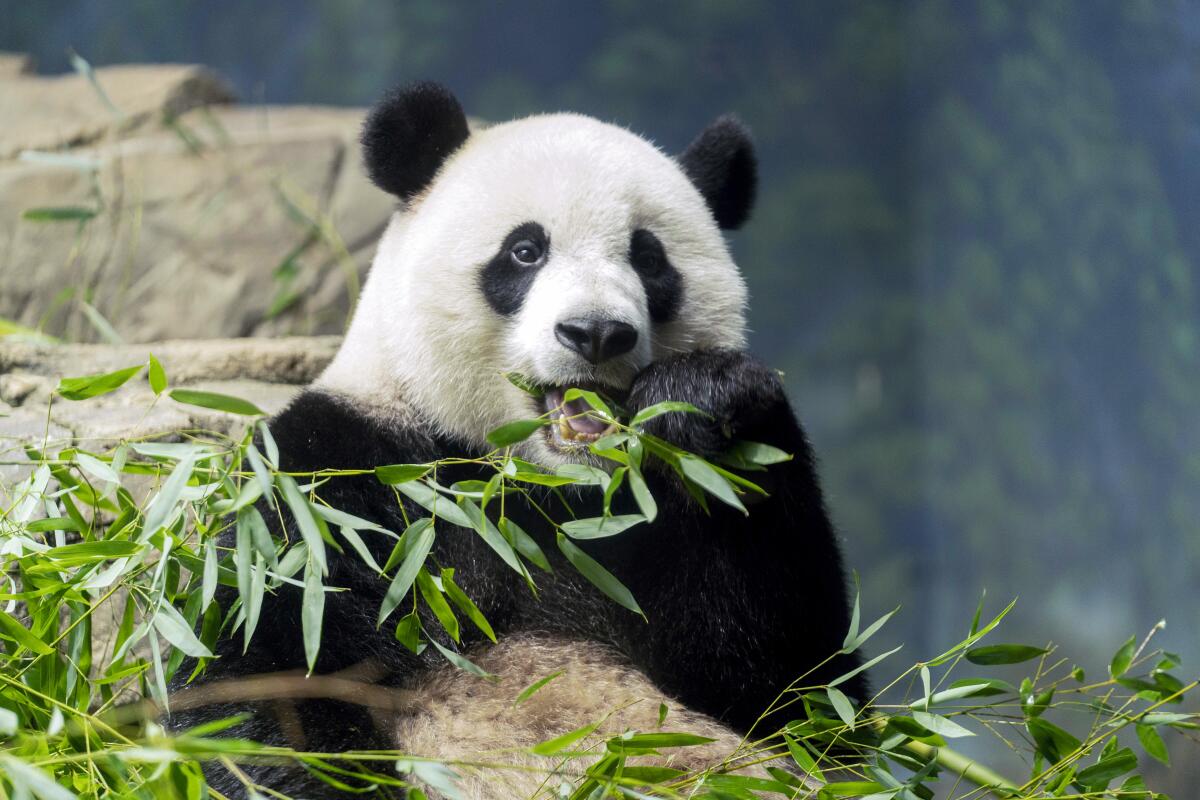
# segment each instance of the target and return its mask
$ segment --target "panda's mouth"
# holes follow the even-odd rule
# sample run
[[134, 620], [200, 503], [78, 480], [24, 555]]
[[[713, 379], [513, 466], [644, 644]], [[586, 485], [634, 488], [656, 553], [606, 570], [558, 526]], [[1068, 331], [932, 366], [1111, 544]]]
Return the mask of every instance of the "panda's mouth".
[[[544, 411], [552, 422], [543, 429], [550, 444], [560, 449], [575, 449], [584, 447], [616, 429], [615, 423], [605, 418], [583, 398], [575, 398], [569, 401], [564, 400], [567, 389], [572, 387], [561, 386], [545, 388], [541, 401]], [[595, 392], [606, 397], [611, 397], [616, 393], [605, 387], [578, 386], [577, 388]]]

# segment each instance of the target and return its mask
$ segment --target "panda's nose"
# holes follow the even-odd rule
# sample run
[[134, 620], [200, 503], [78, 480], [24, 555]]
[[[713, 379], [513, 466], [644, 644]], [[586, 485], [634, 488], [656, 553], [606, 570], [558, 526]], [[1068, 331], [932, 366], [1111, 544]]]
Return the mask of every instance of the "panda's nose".
[[555, 327], [556, 339], [566, 347], [578, 353], [590, 363], [598, 364], [629, 352], [635, 347], [638, 337], [638, 332], [631, 324], [616, 320], [581, 318], [571, 318], [558, 323]]

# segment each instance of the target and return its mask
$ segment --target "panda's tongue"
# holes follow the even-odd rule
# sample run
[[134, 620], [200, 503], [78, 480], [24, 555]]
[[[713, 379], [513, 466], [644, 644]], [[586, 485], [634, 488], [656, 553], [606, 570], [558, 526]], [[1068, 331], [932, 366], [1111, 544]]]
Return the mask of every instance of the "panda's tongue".
[[576, 432], [593, 435], [602, 433], [609, 427], [609, 423], [603, 421], [597, 417], [586, 413], [592, 408], [585, 399], [579, 398], [563, 404], [562, 409], [568, 425]]
[[582, 398], [577, 398], [567, 402], [563, 401], [564, 389], [550, 389], [547, 394], [547, 404], [552, 411], [552, 415], [556, 418], [561, 418], [570, 429], [577, 433], [592, 435], [599, 435], [608, 429], [609, 424], [596, 416], [588, 414], [592, 409], [589, 403]]

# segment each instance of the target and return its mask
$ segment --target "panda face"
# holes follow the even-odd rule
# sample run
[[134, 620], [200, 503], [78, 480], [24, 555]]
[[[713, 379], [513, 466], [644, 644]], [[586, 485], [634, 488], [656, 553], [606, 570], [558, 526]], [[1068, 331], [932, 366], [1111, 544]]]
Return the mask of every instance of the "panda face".
[[[556, 421], [519, 448], [523, 457], [548, 465], [587, 458], [586, 444], [604, 433], [603, 423], [579, 414], [578, 401], [560, 409], [567, 387], [591, 388], [620, 401], [635, 375], [652, 361], [699, 348], [744, 346], [746, 290], [705, 197], [677, 162], [631, 132], [581, 115], [560, 114], [526, 118], [473, 133], [395, 216], [383, 238], [344, 346], [320, 383], [357, 396], [387, 414], [408, 403], [427, 426], [484, 448], [487, 433], [505, 422], [549, 413]], [[515, 371], [544, 390], [536, 400], [504, 377]]]

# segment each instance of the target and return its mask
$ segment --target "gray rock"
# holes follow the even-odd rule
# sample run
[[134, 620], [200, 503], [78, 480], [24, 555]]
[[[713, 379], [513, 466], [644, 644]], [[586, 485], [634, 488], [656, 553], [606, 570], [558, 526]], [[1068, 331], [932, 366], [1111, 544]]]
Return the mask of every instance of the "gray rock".
[[145, 362], [150, 351], [162, 362], [171, 387], [185, 386], [247, 399], [267, 413], [277, 412], [306, 384], [315, 378], [336, 352], [338, 337], [294, 337], [290, 338], [162, 342], [139, 346], [69, 345], [58, 346], [0, 340], [0, 449], [0, 482], [12, 485], [30, 473], [24, 451], [27, 445], [51, 452], [73, 445], [101, 454], [130, 439], [177, 441], [196, 434], [239, 437], [252, 418], [176, 402], [166, 395], [156, 397], [141, 374], [109, 394], [74, 402], [53, 393], [61, 378], [109, 372]]
[[[361, 169], [357, 141], [363, 110], [313, 107], [241, 107], [206, 104], [228, 99], [208, 73], [193, 67], [102, 67], [96, 77], [123, 115], [116, 118], [82, 76], [46, 77], [0, 74], [0, 189], [0, 317], [72, 341], [149, 341], [184, 338], [341, 333], [379, 236], [394, 209], [394, 200], [370, 184]], [[44, 221], [25, 217], [30, 209], [73, 209], [68, 220]]]
[[198, 106], [234, 100], [231, 90], [210, 71], [193, 65], [130, 65], [103, 67], [95, 70], [96, 85], [80, 73], [46, 77], [27, 74], [23, 63], [15, 71], [11, 66], [0, 75], [6, 78], [0, 97], [0, 118], [6, 121], [0, 129], [0, 158], [12, 158], [24, 149], [55, 150], [94, 142], [108, 133], [132, 130], [164, 114], [179, 114]]

